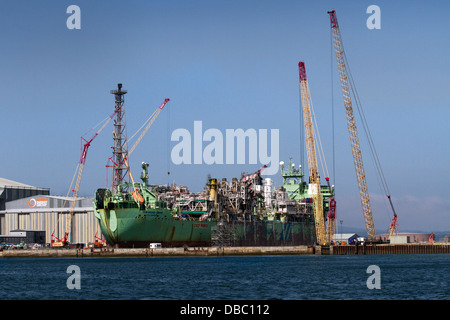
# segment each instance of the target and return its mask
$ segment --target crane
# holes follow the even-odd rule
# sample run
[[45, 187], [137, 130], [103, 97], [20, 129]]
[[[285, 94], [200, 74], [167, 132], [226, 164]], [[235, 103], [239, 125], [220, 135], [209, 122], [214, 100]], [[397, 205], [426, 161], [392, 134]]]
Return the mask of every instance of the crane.
[[398, 226], [397, 215], [393, 206], [392, 201], [390, 195], [387, 195], [388, 198], [394, 215], [392, 220], [388, 228], [388, 232], [387, 233], [388, 235], [387, 240], [390, 240], [390, 237], [395, 234], [398, 234]]
[[[135, 143], [129, 151], [128, 154], [128, 158], [132, 152], [133, 152], [144, 136], [149, 129], [160, 113], [164, 107], [170, 100], [169, 98], [166, 98], [164, 101], [157, 109], [149, 118], [144, 124], [144, 126], [147, 121], [148, 123], [147, 125]], [[141, 127], [138, 131], [143, 128]], [[133, 135], [134, 136], [129, 139], [131, 139], [135, 136]]]
[[[351, 144], [353, 159], [358, 185], [367, 234], [369, 241], [374, 241], [376, 238], [376, 234], [373, 219], [372, 210], [367, 185], [360, 145], [351, 99], [350, 90], [355, 94], [356, 90], [352, 82], [351, 75], [347, 72], [345, 55], [335, 10], [328, 11], [330, 17], [332, 36], [339, 74], [342, 93], [343, 97], [349, 135]], [[394, 210], [394, 218], [392, 223], [396, 226], [396, 215]], [[360, 99], [356, 98], [357, 107]], [[388, 198], [393, 208], [389, 194]], [[374, 149], [371, 144], [372, 153]]]
[[[336, 200], [334, 199], [334, 195], [330, 198], [329, 205], [329, 210], [327, 218], [327, 230], [326, 228], [327, 236], [327, 242], [329, 243], [332, 241], [334, 233], [335, 228], [336, 214]], [[324, 178], [326, 179], [329, 189], [332, 190], [332, 189], [329, 182], [329, 177]]]
[[[131, 179], [133, 188], [135, 188], [135, 184], [133, 176], [132, 176], [128, 161], [128, 159], [137, 146], [141, 141], [144, 136], [152, 125], [164, 107], [170, 100], [171, 99], [167, 98], [164, 101], [156, 110], [146, 121], [136, 133], [136, 134], [131, 137], [130, 139], [132, 139], [143, 127], [147, 122], [147, 124], [145, 128], [141, 133], [141, 134], [132, 147], [129, 151], [126, 157], [123, 155], [123, 159]], [[143, 202], [143, 200], [134, 190], [133, 192], [133, 196], [136, 201]], [[115, 130], [112, 134], [116, 135]]]
[[77, 168], [74, 177], [77, 176], [75, 187], [72, 191], [73, 191], [73, 195], [69, 212], [69, 216], [66, 225], [65, 233], [63, 239], [59, 239], [54, 235], [55, 231], [53, 231], [52, 235], [51, 246], [54, 247], [62, 247], [67, 245], [71, 227], [72, 220], [74, 213], [82, 177], [87, 155], [88, 150], [92, 142], [100, 133], [106, 126], [118, 111], [119, 111], [120, 107], [115, 109], [114, 113], [104, 120], [103, 124], [92, 137], [90, 140], [87, 140], [83, 137], [81, 137], [82, 143], [84, 142]]
[[262, 167], [258, 170], [252, 174], [245, 175], [240, 179], [243, 181], [245, 181], [252, 180], [261, 175], [262, 169], [263, 171], [266, 167], [267, 169], [267, 165], [263, 165], [263, 167]]
[[301, 97], [303, 108], [303, 112], [305, 131], [305, 138], [307, 150], [309, 174], [312, 193], [316, 233], [317, 243], [323, 246], [327, 242], [325, 230], [325, 225], [323, 211], [323, 206], [321, 194], [320, 177], [319, 177], [316, 152], [316, 145], [314, 137], [312, 117], [311, 113], [309, 89], [304, 62], [299, 62], [298, 66], [299, 68], [299, 77], [300, 81]]

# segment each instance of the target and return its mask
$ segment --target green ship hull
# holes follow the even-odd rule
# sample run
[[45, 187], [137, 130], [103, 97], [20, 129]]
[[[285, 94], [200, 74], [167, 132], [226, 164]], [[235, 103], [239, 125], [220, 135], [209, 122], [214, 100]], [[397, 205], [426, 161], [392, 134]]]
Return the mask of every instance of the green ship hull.
[[[142, 211], [138, 209], [117, 209], [113, 210], [99, 209], [95, 212], [106, 241], [111, 245], [117, 247], [148, 247], [150, 243], [161, 243], [164, 247], [199, 246], [213, 246], [218, 236], [216, 232], [218, 225], [218, 221], [198, 221], [178, 220], [173, 217], [170, 211], [153, 209]], [[225, 223], [225, 228], [229, 230], [228, 244], [233, 246], [296, 245], [313, 245], [315, 238], [314, 223], [287, 222], [273, 221], [232, 221]]]
[[[143, 183], [121, 185], [114, 195], [109, 189], [97, 189], [94, 202], [94, 211], [104, 237], [108, 244], [115, 247], [148, 247], [150, 243], [161, 243], [164, 247], [199, 246], [269, 246], [292, 245], [313, 245], [316, 240], [314, 218], [311, 205], [308, 200], [307, 185], [302, 180], [302, 175], [297, 172], [282, 172], [285, 179], [275, 202], [274, 196], [269, 200], [277, 204], [268, 204], [264, 207], [265, 200], [261, 191], [257, 197], [252, 191], [247, 195], [241, 194], [247, 179], [233, 180], [233, 184], [220, 183], [215, 179], [211, 179], [206, 193], [194, 195], [194, 199], [179, 197], [190, 193], [184, 192], [179, 193], [177, 200], [170, 201], [169, 193], [147, 186], [147, 180], [143, 178]], [[323, 194], [325, 214], [328, 205], [326, 201], [332, 193], [324, 186]], [[239, 205], [229, 205], [230, 199], [239, 199]], [[248, 181], [257, 181], [258, 176], [252, 175]], [[251, 183], [246, 190], [254, 190]], [[145, 165], [144, 168], [143, 177], [147, 176]], [[192, 204], [191, 208], [186, 207], [188, 203]], [[236, 194], [240, 195], [236, 198], [232, 196]], [[278, 198], [284, 193], [285, 197]]]
[[203, 246], [211, 244], [211, 227], [215, 226], [215, 222], [204, 222], [176, 220], [168, 209], [151, 209], [141, 210], [138, 208], [116, 208], [111, 210], [103, 208], [96, 210], [96, 216], [99, 221], [101, 229], [106, 241], [111, 245], [118, 247], [147, 247], [151, 243], [160, 243], [164, 246], [176, 247], [185, 245], [194, 246]]
[[[108, 244], [117, 247], [127, 247], [131, 248], [148, 247], [150, 243], [160, 243], [165, 247], [179, 247], [186, 246], [195, 247], [210, 246], [214, 245], [214, 231], [217, 226], [218, 221], [208, 221], [204, 222], [176, 220], [161, 211], [150, 211], [142, 212], [138, 210], [122, 209], [112, 211], [100, 209], [97, 214], [102, 232]], [[296, 222], [262, 221], [240, 222], [227, 222], [227, 226], [233, 228], [233, 237], [229, 241], [229, 245], [236, 246], [254, 246], [303, 245], [313, 245], [315, 238], [314, 224], [304, 224]], [[116, 215], [117, 227], [111, 228], [109, 223], [112, 215]]]

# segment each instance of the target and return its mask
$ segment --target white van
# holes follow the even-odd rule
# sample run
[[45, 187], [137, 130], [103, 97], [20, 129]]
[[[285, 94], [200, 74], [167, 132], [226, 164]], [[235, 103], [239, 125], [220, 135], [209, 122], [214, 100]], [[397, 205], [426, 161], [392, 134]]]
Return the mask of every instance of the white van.
[[150, 243], [149, 247], [150, 249], [154, 249], [161, 248], [161, 243]]

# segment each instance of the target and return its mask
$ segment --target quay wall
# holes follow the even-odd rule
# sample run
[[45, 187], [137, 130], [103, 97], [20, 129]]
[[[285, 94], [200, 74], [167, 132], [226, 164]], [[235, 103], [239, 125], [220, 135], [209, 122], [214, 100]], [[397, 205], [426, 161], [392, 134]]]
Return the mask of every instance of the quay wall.
[[77, 249], [50, 248], [40, 249], [26, 249], [6, 250], [0, 251], [0, 258], [24, 258], [31, 257], [35, 258], [76, 257], [159, 257], [182, 256], [239, 256], [262, 255], [365, 255], [388, 254], [446, 254], [450, 253], [450, 244], [393, 244], [346, 245], [332, 246], [287, 246], [243, 247], [201, 247], [179, 248], [160, 248], [156, 249], [142, 248], [137, 249], [123, 248], [99, 248]]
[[142, 248], [137, 249], [125, 248], [111, 248], [67, 249], [56, 249], [52, 248], [46, 249], [24, 250], [5, 250], [0, 253], [0, 258], [35, 257], [39, 257], [43, 258], [48, 257], [129, 257], [188, 256], [217, 256], [240, 255], [285, 255], [312, 254], [314, 250], [310, 247], [304, 246], [275, 246], [271, 247], [214, 247], [178, 248], [160, 248], [156, 249]]
[[332, 246], [330, 250], [333, 252], [329, 254], [338, 255], [350, 255], [361, 254], [365, 255], [384, 254], [439, 254], [450, 253], [450, 243], [437, 243], [433, 244], [427, 243], [419, 244], [380, 244], [358, 245], [350, 245]]

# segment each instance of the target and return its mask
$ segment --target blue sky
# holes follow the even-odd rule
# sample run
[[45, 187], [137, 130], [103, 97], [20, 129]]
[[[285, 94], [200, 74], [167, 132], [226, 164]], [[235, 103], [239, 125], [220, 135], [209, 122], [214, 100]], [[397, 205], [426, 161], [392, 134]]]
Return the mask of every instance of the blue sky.
[[[305, 61], [312, 99], [330, 172], [333, 162], [332, 104], [334, 109], [335, 172], [329, 175], [335, 177], [338, 219], [344, 220], [344, 226], [364, 227], [335, 60], [331, 46], [328, 10], [336, 10], [347, 56], [399, 218], [400, 230], [444, 231], [450, 229], [450, 201], [447, 195], [450, 157], [448, 124], [450, 100], [450, 24], [447, 13], [450, 6], [447, 1], [435, 1], [432, 6], [425, 1], [322, 1], [315, 3], [304, 1], [1, 1], [0, 13], [1, 43], [0, 57], [1, 123], [2, 132], [0, 166], [0, 177], [51, 189], [52, 194], [66, 195], [80, 154], [80, 137], [114, 110], [114, 98], [109, 92], [120, 82], [129, 93], [124, 98], [129, 137], [135, 132], [166, 97], [171, 99], [130, 159], [133, 172], [137, 177], [141, 161], [149, 162], [151, 183], [164, 184], [170, 180], [196, 191], [202, 190], [208, 174], [218, 178], [240, 177], [241, 172], [254, 172], [262, 165], [174, 165], [170, 160], [170, 151], [176, 143], [170, 141], [170, 133], [180, 127], [193, 132], [194, 120], [202, 120], [204, 130], [215, 127], [225, 133], [225, 129], [280, 129], [280, 160], [300, 162], [300, 102], [297, 62]], [[79, 195], [92, 196], [96, 189], [106, 185], [106, 163], [111, 154], [112, 122], [94, 141], [89, 150]], [[377, 180], [361, 128], [360, 137], [377, 233], [385, 233], [392, 215]], [[366, 27], [367, 7], [374, 4], [381, 8], [381, 30], [370, 30]], [[81, 30], [68, 30], [66, 8], [73, 3], [81, 8]], [[275, 176], [275, 183], [279, 185], [282, 178]]]

